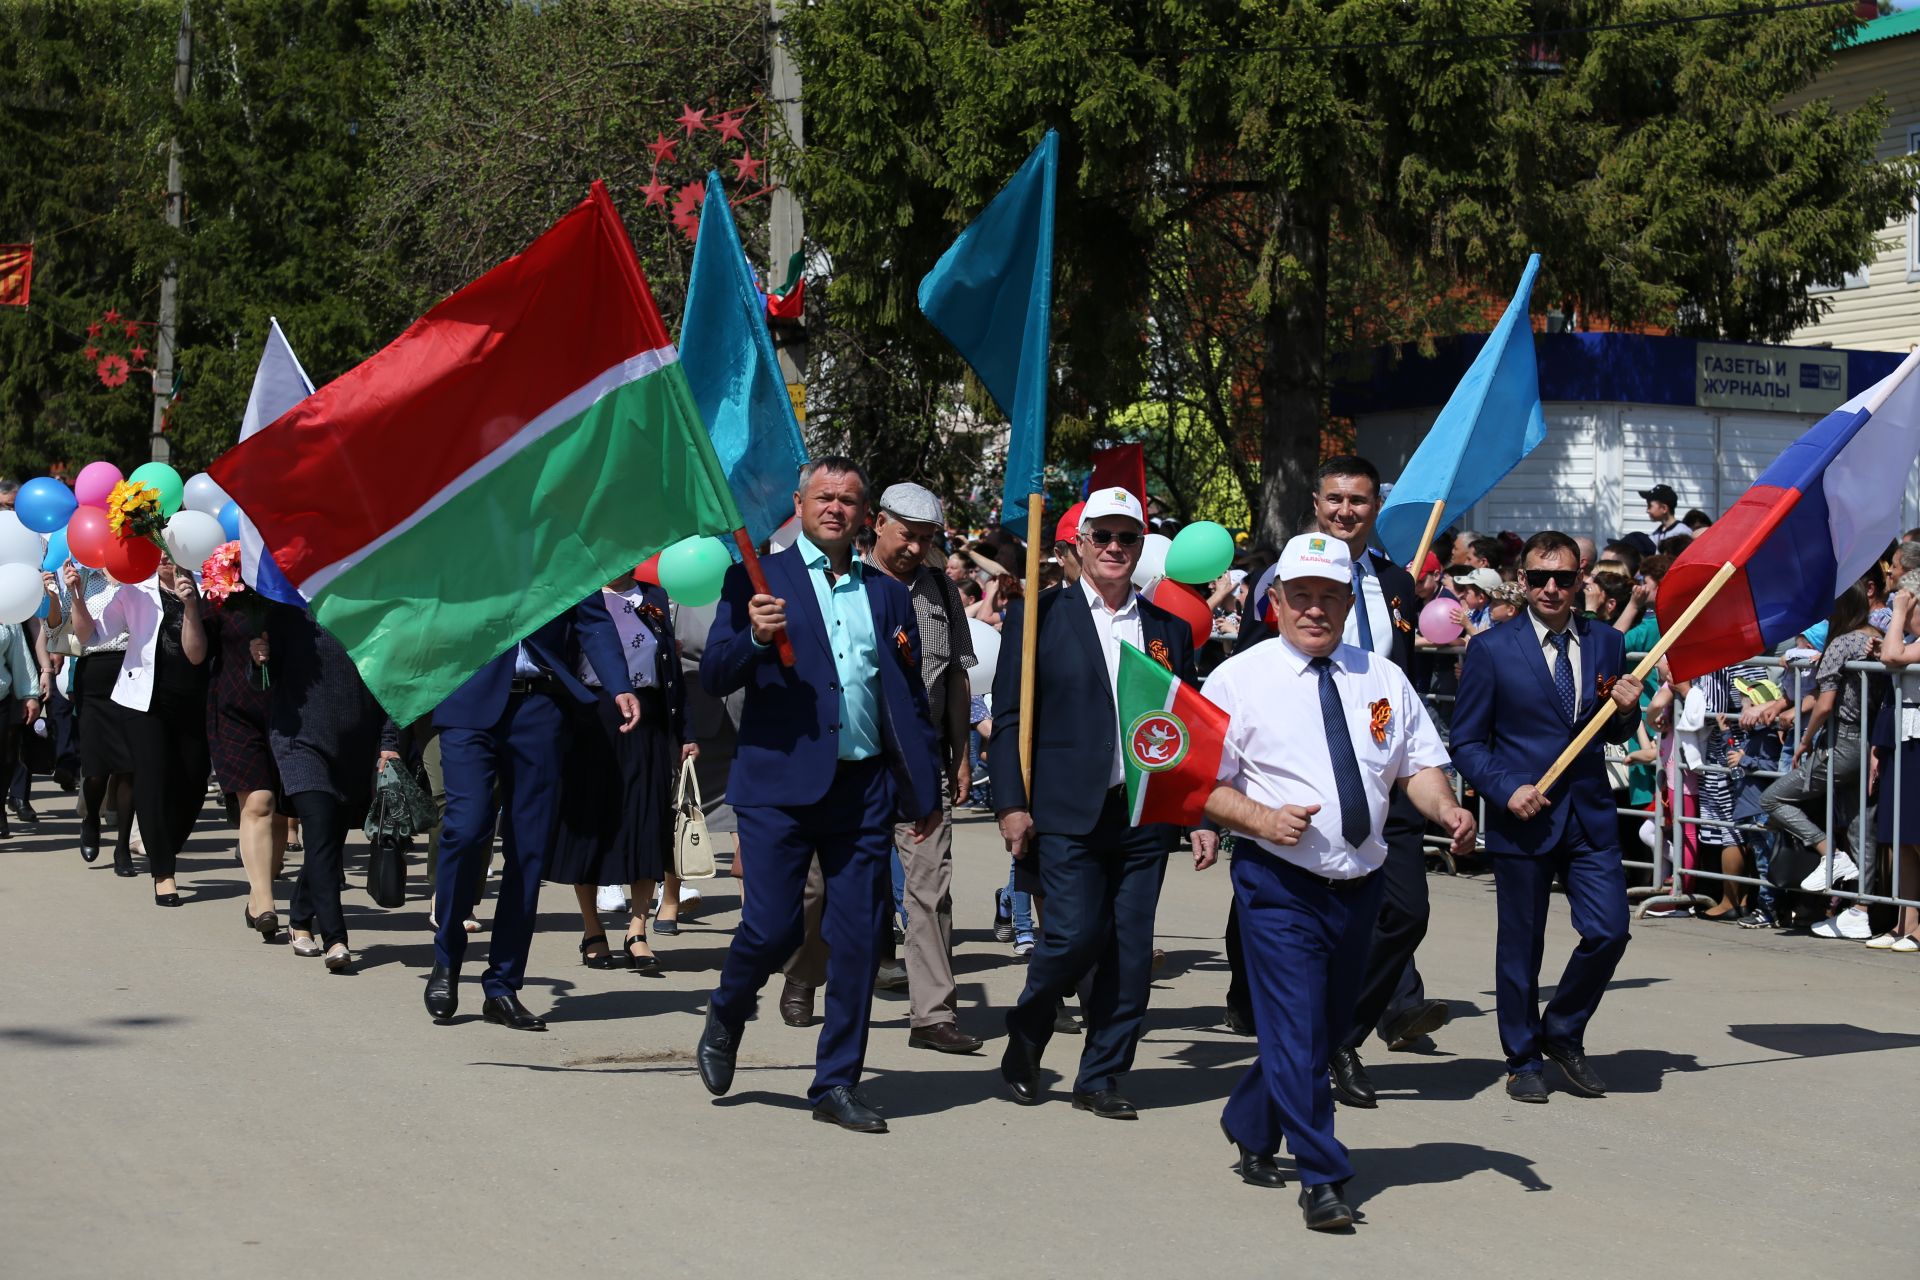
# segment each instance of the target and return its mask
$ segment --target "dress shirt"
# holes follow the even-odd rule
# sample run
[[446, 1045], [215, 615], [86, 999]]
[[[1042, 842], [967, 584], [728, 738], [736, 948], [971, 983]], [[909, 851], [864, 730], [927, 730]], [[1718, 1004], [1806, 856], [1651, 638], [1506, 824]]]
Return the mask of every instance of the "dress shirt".
[[1342, 635], [1343, 644], [1360, 647], [1358, 611], [1363, 607], [1367, 610], [1374, 652], [1382, 656], [1390, 656], [1395, 632], [1383, 585], [1377, 575], [1370, 552], [1364, 552], [1353, 561], [1359, 571], [1361, 592], [1347, 618]]
[[833, 656], [840, 687], [837, 758], [844, 761], [871, 759], [881, 754], [883, 747], [879, 721], [878, 650], [865, 583], [866, 566], [858, 556], [852, 557], [849, 571], [830, 583], [828, 555], [802, 534], [794, 543], [803, 558], [826, 631], [825, 639]]
[[1121, 750], [1124, 738], [1124, 728], [1119, 724], [1117, 682], [1121, 656], [1120, 645], [1123, 641], [1144, 650], [1145, 644], [1138, 604], [1138, 595], [1129, 587], [1127, 599], [1119, 610], [1110, 610], [1084, 574], [1079, 582], [1085, 593], [1095, 629], [1105, 659], [1115, 710], [1115, 747], [1109, 786], [1123, 785], [1125, 779], [1124, 766]]
[[[1208, 676], [1205, 695], [1230, 717], [1218, 779], [1257, 802], [1276, 809], [1288, 805], [1321, 806], [1297, 844], [1289, 847], [1255, 841], [1264, 851], [1329, 880], [1358, 878], [1378, 869], [1388, 855], [1382, 831], [1394, 783], [1429, 767], [1447, 767], [1451, 761], [1426, 710], [1404, 673], [1392, 662], [1343, 643], [1330, 657], [1369, 808], [1369, 835], [1357, 850], [1345, 843], [1337, 785], [1325, 733], [1318, 674], [1308, 657], [1282, 635], [1230, 658]], [[1374, 733], [1375, 707], [1383, 703], [1387, 723]]]
[[[630, 681], [635, 692], [657, 685], [658, 641], [638, 612], [645, 603], [644, 593], [636, 586], [623, 593], [603, 587], [605, 604], [620, 639]], [[597, 689], [602, 687], [598, 676], [583, 652], [575, 672], [587, 687]]]
[[[955, 584], [944, 573], [923, 564], [907, 583], [913, 605], [920, 640], [919, 665], [923, 685], [928, 694], [930, 718], [940, 739], [945, 742], [947, 703], [946, 679], [949, 668], [956, 664], [964, 671], [977, 666], [978, 660], [973, 651], [968, 615]], [[866, 557], [867, 567], [880, 572], [871, 559]]]
[[[1568, 636], [1567, 655], [1573, 677], [1576, 702], [1576, 720], [1584, 712], [1592, 711], [1591, 699], [1581, 684], [1581, 641], [1571, 617], [1564, 628]], [[1549, 641], [1550, 629], [1530, 607], [1528, 614], [1535, 630], [1539, 647], [1551, 682], [1558, 659], [1558, 652]]]
[[529, 651], [524, 643], [516, 643], [514, 653], [514, 676], [521, 678], [536, 678], [546, 673], [534, 662]]

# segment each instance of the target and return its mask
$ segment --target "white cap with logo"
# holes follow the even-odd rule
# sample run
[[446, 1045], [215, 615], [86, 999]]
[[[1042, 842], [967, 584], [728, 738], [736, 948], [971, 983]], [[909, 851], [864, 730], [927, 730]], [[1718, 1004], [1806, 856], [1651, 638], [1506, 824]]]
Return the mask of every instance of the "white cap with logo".
[[1080, 515], [1080, 525], [1085, 528], [1094, 519], [1110, 516], [1128, 517], [1144, 527], [1144, 514], [1139, 500], [1128, 490], [1116, 486], [1102, 488], [1090, 494]]
[[1288, 542], [1281, 553], [1278, 576], [1281, 581], [1290, 581], [1310, 577], [1320, 577], [1352, 587], [1352, 562], [1348, 548], [1341, 540], [1322, 533], [1308, 533], [1296, 536]]

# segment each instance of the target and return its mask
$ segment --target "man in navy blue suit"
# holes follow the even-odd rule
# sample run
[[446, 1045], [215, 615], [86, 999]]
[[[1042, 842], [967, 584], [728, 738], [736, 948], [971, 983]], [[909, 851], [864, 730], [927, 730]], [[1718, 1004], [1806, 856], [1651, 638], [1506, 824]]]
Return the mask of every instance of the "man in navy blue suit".
[[[1006, 609], [1001, 660], [994, 683], [993, 790], [1001, 834], [1012, 855], [1036, 867], [1044, 901], [1042, 941], [1031, 955], [1025, 990], [1007, 1017], [1009, 1036], [1001, 1073], [1017, 1103], [1040, 1103], [1039, 1063], [1054, 1028], [1058, 1004], [1091, 971], [1094, 976], [1083, 1006], [1088, 1030], [1072, 1095], [1074, 1107], [1105, 1118], [1136, 1119], [1135, 1105], [1118, 1092], [1119, 1077], [1131, 1066], [1149, 996], [1155, 914], [1168, 859], [1179, 838], [1171, 825], [1131, 826], [1124, 785], [1116, 689], [1121, 643], [1131, 643], [1181, 678], [1194, 683], [1194, 638], [1187, 622], [1141, 598], [1130, 581], [1143, 549], [1144, 521], [1138, 500], [1123, 488], [1090, 494], [1079, 523], [1080, 581], [1048, 591], [1038, 600], [1032, 776], [1024, 780], [1018, 767], [1022, 630], [1028, 623], [1023, 601]], [[1193, 832], [1195, 867], [1211, 866], [1219, 848], [1216, 831]]]
[[573, 674], [583, 653], [604, 688], [613, 691], [626, 733], [639, 723], [640, 712], [616, 629], [598, 593], [551, 621], [482, 667], [436, 709], [433, 720], [440, 734], [446, 797], [435, 897], [438, 914], [434, 965], [425, 991], [426, 1008], [437, 1021], [451, 1018], [457, 1011], [457, 978], [468, 940], [463, 923], [473, 909], [481, 868], [496, 828], [496, 786], [504, 813], [502, 878], [487, 967], [482, 976], [484, 1019], [516, 1030], [545, 1031], [545, 1023], [518, 1000], [535, 925], [542, 872], [558, 818], [559, 765], [568, 718], [561, 699], [591, 705], [596, 695]]
[[[1457, 769], [1488, 802], [1487, 850], [1494, 865], [1498, 899], [1496, 978], [1498, 1020], [1508, 1068], [1507, 1092], [1520, 1102], [1547, 1103], [1542, 1056], [1560, 1064], [1570, 1088], [1583, 1096], [1602, 1097], [1607, 1086], [1585, 1057], [1584, 1032], [1629, 941], [1626, 889], [1602, 742], [1625, 743], [1636, 731], [1641, 683], [1623, 674], [1624, 642], [1618, 630], [1574, 616], [1580, 552], [1569, 535], [1547, 530], [1527, 540], [1521, 562], [1528, 612], [1473, 638], [1465, 654], [1452, 721], [1451, 750]], [[1579, 942], [1542, 1017], [1538, 988], [1550, 891], [1556, 872], [1563, 881]], [[1602, 705], [1613, 709], [1605, 730], [1582, 751], [1549, 795], [1534, 785]]]
[[[942, 818], [938, 747], [919, 673], [919, 634], [907, 587], [864, 564], [854, 553], [854, 538], [866, 519], [868, 484], [863, 470], [848, 458], [828, 456], [803, 467], [794, 500], [802, 531], [792, 548], [762, 561], [770, 594], [754, 593], [742, 568], [731, 569], [701, 663], [701, 683], [716, 698], [744, 689], [745, 696], [728, 790], [751, 861], [740, 924], [712, 996], [696, 1058], [703, 1083], [717, 1097], [730, 1089], [741, 1035], [761, 987], [803, 940], [805, 884], [816, 856], [826, 882], [821, 932], [829, 948], [824, 1022], [809, 1097], [816, 1118], [859, 1132], [886, 1133], [886, 1122], [855, 1091], [863, 1069], [879, 942], [890, 908], [890, 859], [895, 819], [913, 822], [916, 842], [934, 833]], [[790, 633], [795, 665], [783, 667], [776, 648], [783, 629]]]

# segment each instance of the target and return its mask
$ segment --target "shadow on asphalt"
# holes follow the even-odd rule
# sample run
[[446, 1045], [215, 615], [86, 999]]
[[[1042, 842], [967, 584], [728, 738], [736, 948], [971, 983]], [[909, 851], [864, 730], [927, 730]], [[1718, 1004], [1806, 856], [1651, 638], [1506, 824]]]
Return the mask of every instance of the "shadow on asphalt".
[[1516, 1181], [1525, 1191], [1551, 1191], [1553, 1187], [1537, 1174], [1533, 1161], [1517, 1154], [1466, 1143], [1428, 1142], [1409, 1147], [1356, 1149], [1349, 1152], [1356, 1173], [1346, 1197], [1356, 1208], [1380, 1193], [1400, 1187], [1452, 1183], [1487, 1170]]

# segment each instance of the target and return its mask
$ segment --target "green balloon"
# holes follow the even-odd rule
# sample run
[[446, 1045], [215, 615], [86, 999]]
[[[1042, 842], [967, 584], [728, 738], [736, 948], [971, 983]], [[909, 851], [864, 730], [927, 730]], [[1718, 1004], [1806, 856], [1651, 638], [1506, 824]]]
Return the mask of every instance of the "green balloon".
[[672, 545], [661, 551], [657, 568], [661, 586], [675, 602], [689, 606], [703, 606], [719, 599], [725, 574], [732, 562], [726, 545], [717, 538], [695, 535]]
[[181, 509], [184, 496], [184, 483], [178, 472], [166, 463], [155, 461], [141, 465], [126, 478], [130, 481], [143, 483], [156, 489], [159, 493], [162, 513], [169, 518]]
[[1175, 581], [1195, 585], [1209, 584], [1219, 578], [1231, 565], [1235, 551], [1232, 534], [1220, 524], [1209, 521], [1199, 521], [1181, 528], [1174, 538], [1167, 554], [1164, 574]]

